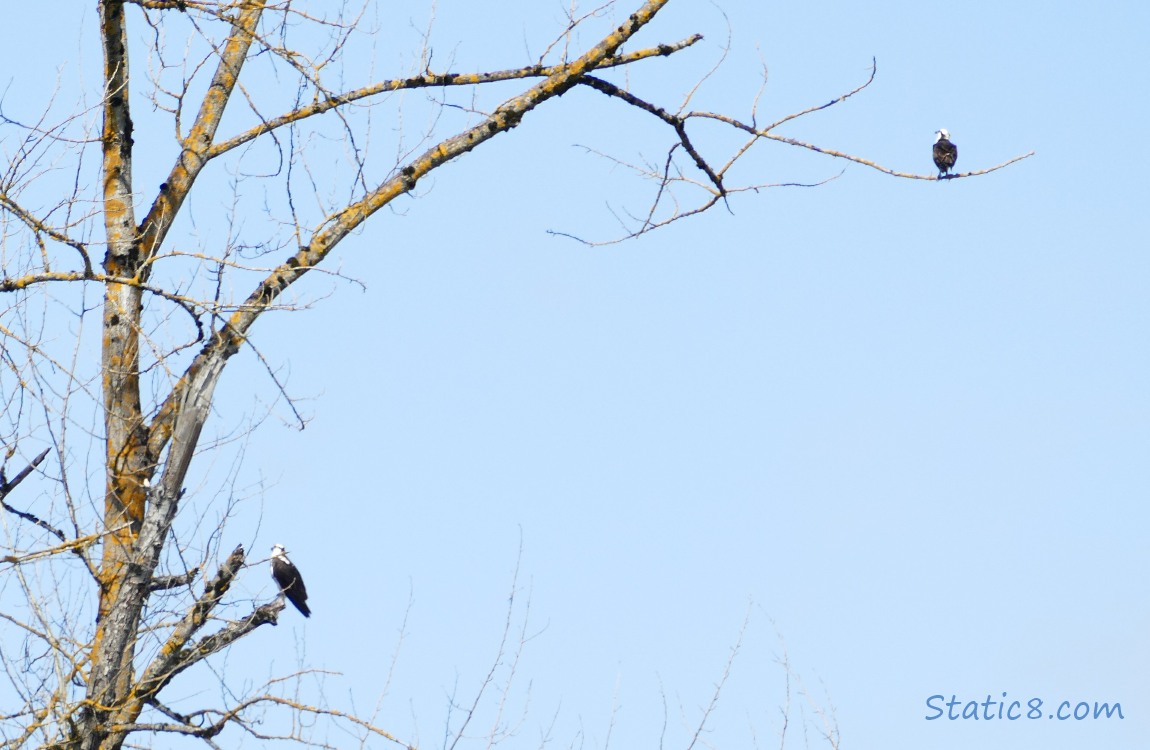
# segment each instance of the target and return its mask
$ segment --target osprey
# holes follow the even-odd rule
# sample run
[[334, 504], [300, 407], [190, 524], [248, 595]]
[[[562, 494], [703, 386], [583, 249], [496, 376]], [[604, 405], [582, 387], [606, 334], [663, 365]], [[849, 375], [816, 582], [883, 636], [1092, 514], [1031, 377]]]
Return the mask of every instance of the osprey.
[[272, 547], [271, 560], [271, 573], [282, 593], [305, 617], [310, 617], [310, 610], [306, 604], [307, 594], [305, 586], [299, 571], [288, 558], [282, 545], [277, 544]]
[[949, 170], [953, 168], [957, 158], [957, 147], [949, 139], [949, 132], [944, 128], [936, 132], [937, 137], [933, 147], [933, 160], [939, 170], [939, 177], [942, 178]]

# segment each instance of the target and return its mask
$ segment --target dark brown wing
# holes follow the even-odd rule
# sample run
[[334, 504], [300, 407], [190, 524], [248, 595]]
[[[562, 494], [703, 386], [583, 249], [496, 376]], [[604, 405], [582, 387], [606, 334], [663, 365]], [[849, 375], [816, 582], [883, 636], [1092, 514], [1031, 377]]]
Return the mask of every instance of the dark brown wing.
[[306, 603], [308, 597], [305, 585], [299, 572], [294, 566], [279, 559], [274, 559], [272, 567], [273, 577], [287, 599], [306, 617], [310, 617], [310, 610]]
[[941, 139], [934, 144], [933, 151], [933, 160], [940, 172], [945, 172], [951, 169], [957, 161], [957, 147], [953, 143], [946, 139]]

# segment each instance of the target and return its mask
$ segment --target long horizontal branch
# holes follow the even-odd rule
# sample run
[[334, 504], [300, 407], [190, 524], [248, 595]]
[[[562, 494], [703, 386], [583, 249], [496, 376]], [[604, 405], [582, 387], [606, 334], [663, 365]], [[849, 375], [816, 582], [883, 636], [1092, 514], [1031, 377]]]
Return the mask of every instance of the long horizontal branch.
[[[250, 726], [243, 723], [242, 715], [249, 709], [265, 703], [270, 703], [290, 708], [302, 715], [325, 716], [355, 725], [369, 733], [409, 750], [417, 750], [416, 745], [403, 741], [391, 733], [353, 714], [335, 709], [323, 708], [269, 693], [248, 697], [228, 709], [202, 710], [187, 716], [180, 715], [164, 706], [156, 705], [158, 711], [181, 723], [136, 723], [113, 725], [112, 731], [128, 733], [139, 732], [164, 732], [189, 735], [209, 740], [222, 732], [230, 724], [241, 723], [251, 732]], [[270, 739], [267, 735], [256, 734], [260, 739]], [[203, 720], [215, 716], [219, 718], [209, 722]]]
[[1035, 151], [1014, 157], [1005, 162], [988, 168], [941, 177], [935, 174], [918, 174], [898, 171], [881, 165], [874, 161], [832, 149], [822, 147], [799, 140], [770, 132], [767, 128], [757, 128], [725, 115], [709, 112], [694, 111], [683, 115], [684, 119], [691, 118], [699, 118], [716, 120], [745, 131], [757, 137], [784, 143], [860, 164], [892, 176], [909, 179], [929, 180], [934, 181], [976, 176], [993, 172], [1034, 155]]
[[991, 167], [977, 170], [940, 176], [936, 174], [919, 174], [899, 171], [889, 168], [867, 159], [775, 134], [767, 133], [760, 136], [773, 140], [808, 149], [820, 153], [854, 162], [871, 168], [889, 175], [902, 178], [934, 181], [956, 179], [987, 174], [998, 170], [1017, 162], [1035, 155], [1035, 151], [1028, 152]]
[[[211, 159], [276, 129], [324, 113], [353, 102], [385, 93], [418, 88], [476, 85], [504, 81], [532, 78], [549, 78], [565, 70], [565, 65], [546, 66], [539, 64], [504, 70], [487, 72], [434, 74], [429, 72], [421, 75], [384, 81], [325, 98], [312, 104], [267, 120], [251, 129], [212, 146], [206, 158]], [[670, 55], [703, 40], [702, 34], [696, 34], [671, 44], [662, 44], [622, 55], [612, 56], [596, 64], [596, 70], [622, 66], [644, 59]]]
[[8, 277], [0, 278], [0, 292], [16, 291], [40, 284], [58, 282], [92, 281], [101, 284], [114, 284], [137, 288], [154, 295], [175, 303], [191, 311], [199, 309], [216, 314], [232, 313], [243, 308], [243, 304], [233, 305], [209, 303], [201, 299], [168, 291], [162, 287], [144, 281], [137, 277], [128, 277], [108, 274], [94, 271], [59, 271], [34, 273], [18, 277]]
[[125, 0], [130, 4], [136, 5], [145, 9], [154, 10], [178, 10], [185, 13], [190, 7], [205, 12], [216, 9], [214, 7], [218, 3], [198, 2], [195, 0]]
[[[84, 549], [101, 541], [108, 535], [119, 531], [126, 527], [125, 524], [104, 531], [65, 541], [61, 544], [52, 547], [34, 551], [23, 555], [5, 555], [0, 558], [0, 562], [18, 564], [53, 556], [62, 552], [72, 552], [81, 556]], [[63, 538], [62, 533], [55, 529], [49, 529], [53, 534]]]

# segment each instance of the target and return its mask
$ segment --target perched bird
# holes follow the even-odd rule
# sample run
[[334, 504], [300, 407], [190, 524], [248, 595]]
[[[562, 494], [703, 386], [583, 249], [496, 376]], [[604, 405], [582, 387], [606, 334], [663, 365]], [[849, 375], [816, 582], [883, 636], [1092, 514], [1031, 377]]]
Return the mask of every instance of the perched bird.
[[944, 128], [936, 132], [937, 137], [933, 147], [933, 160], [939, 170], [939, 177], [942, 178], [949, 170], [953, 168], [957, 158], [957, 146], [949, 140], [949, 132]]
[[272, 547], [271, 560], [271, 573], [282, 593], [305, 617], [310, 617], [310, 610], [306, 604], [307, 594], [304, 582], [298, 570], [288, 558], [282, 545], [277, 544]]

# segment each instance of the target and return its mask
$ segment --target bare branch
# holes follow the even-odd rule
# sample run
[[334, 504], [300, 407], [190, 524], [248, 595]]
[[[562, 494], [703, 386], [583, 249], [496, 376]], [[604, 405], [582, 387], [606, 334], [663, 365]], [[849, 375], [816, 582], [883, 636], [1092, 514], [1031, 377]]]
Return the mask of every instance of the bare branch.
[[[42, 550], [38, 550], [22, 555], [8, 555], [1, 557], [0, 561], [7, 563], [18, 564], [53, 556], [62, 552], [72, 552], [82, 556], [83, 549], [101, 541], [107, 534], [120, 530], [114, 529], [109, 531], [89, 535], [72, 540], [67, 540], [62, 544]], [[59, 538], [63, 538], [62, 532], [54, 528], [48, 528], [49, 531]], [[21, 512], [9, 509], [12, 512], [19, 514]]]
[[615, 54], [616, 50], [638, 30], [648, 23], [669, 0], [648, 0], [630, 18], [573, 63], [558, 67], [548, 78], [502, 104], [482, 122], [436, 145], [415, 159], [364, 197], [330, 218], [317, 229], [310, 242], [276, 269], [250, 294], [243, 308], [232, 315], [225, 326], [205, 346], [165, 401], [151, 427], [148, 444], [155, 454], [166, 444], [180, 405], [189, 393], [212, 388], [225, 362], [238, 350], [249, 329], [264, 309], [292, 284], [323, 261], [344, 238], [376, 212], [396, 198], [413, 190], [420, 179], [443, 164], [470, 151], [498, 134], [515, 128], [526, 114], [547, 100], [561, 95], [578, 83], [581, 77]]
[[[246, 559], [242, 545], [237, 546], [220, 568], [215, 577], [206, 585], [203, 593], [173, 631], [155, 659], [144, 671], [133, 693], [133, 699], [119, 715], [118, 721], [134, 721], [145, 702], [152, 700], [174, 676], [265, 622], [275, 622], [274, 614], [261, 613], [259, 609], [242, 622], [255, 623], [244, 629], [230, 626], [219, 633], [204, 639], [190, 650], [185, 650], [186, 643], [207, 621], [208, 617], [228, 590]], [[229, 628], [242, 632], [229, 638], [226, 634]]]
[[804, 116], [808, 114], [826, 109], [848, 99], [871, 85], [875, 79], [877, 72], [877, 59], [872, 57], [872, 64], [869, 77], [866, 81], [854, 89], [822, 105], [816, 105], [788, 115], [763, 128], [763, 132], [768, 132], [790, 121]]
[[160, 576], [154, 576], [149, 586], [149, 591], [155, 591], [168, 590], [190, 585], [195, 579], [199, 572], [199, 567], [195, 567], [183, 574]]
[[233, 31], [224, 47], [214, 76], [202, 103], [195, 122], [183, 144], [183, 148], [141, 227], [140, 245], [148, 256], [157, 252], [182, 204], [200, 172], [209, 159], [208, 153], [254, 38], [254, 31], [264, 10], [265, 0], [248, 0], [242, 3], [243, 9], [233, 24]]
[[[908, 179], [930, 180], [934, 181], [977, 176], [987, 174], [998, 170], [1034, 155], [1035, 150], [1015, 157], [995, 166], [974, 171], [940, 177], [936, 174], [918, 174], [898, 171], [881, 165], [873, 161], [839, 151], [822, 147], [802, 141], [772, 133], [765, 129], [758, 129], [725, 115], [708, 112], [689, 112], [684, 118], [701, 118], [719, 121], [750, 133], [757, 137], [772, 140], [807, 149], [819, 153], [861, 164], [892, 176]], [[842, 100], [841, 98], [821, 107], [814, 108], [807, 111], [816, 111]]]
[[205, 10], [212, 7], [216, 3], [200, 2], [196, 0], [123, 0], [126, 2], [150, 10], [177, 10], [185, 13], [189, 7], [195, 8], [201, 10]]
[[50, 451], [47, 447], [25, 467], [19, 472], [15, 476], [12, 480], [7, 480], [2, 468], [0, 468], [0, 499], [4, 498], [30, 474], [46, 457]]
[[[835, 179], [843, 173], [812, 183], [780, 183], [731, 186], [725, 180], [728, 171], [761, 140], [773, 140], [862, 164], [895, 177], [928, 180], [950, 179], [987, 174], [1031, 156], [1032, 152], [987, 169], [944, 176], [911, 174], [890, 169], [867, 159], [777, 134], [773, 130], [783, 124], [843, 102], [870, 86], [876, 75], [877, 65], [873, 59], [870, 74], [862, 84], [826, 103], [809, 107], [786, 116], [763, 128], [755, 125], [758, 98], [762, 90], [756, 96], [750, 124], [725, 114], [706, 111], [671, 112], [616, 85], [593, 76], [585, 76], [579, 82], [649, 113], [673, 129], [676, 136], [661, 167], [635, 165], [599, 153], [658, 185], [643, 215], [628, 217], [630, 223], [621, 219], [623, 235], [607, 240], [589, 240], [568, 232], [549, 230], [549, 234], [570, 238], [589, 246], [603, 246], [625, 241], [711, 209], [721, 200], [726, 204], [729, 195], [740, 192], [757, 191], [770, 187], [815, 187]], [[702, 155], [687, 133], [687, 122], [693, 119], [712, 120], [748, 133], [750, 137], [719, 166]], [[693, 179], [676, 163], [676, 151], [681, 148], [688, 154], [695, 167], [707, 177], [705, 181]], [[692, 204], [682, 205], [671, 189], [679, 184], [702, 190], [704, 194]], [[664, 204], [670, 202], [669, 210]]]
[[[91, 274], [93, 269], [87, 244], [78, 240], [73, 239], [62, 232], [49, 226], [26, 210], [5, 193], [0, 192], [0, 207], [8, 211], [33, 231], [38, 236], [45, 235], [55, 241], [73, 248], [77, 251], [80, 256], [84, 274]], [[8, 291], [1, 287], [0, 291]]]
[[742, 646], [743, 640], [750, 622], [750, 607], [749, 607], [735, 644], [732, 648], [720, 679], [716, 684], [709, 703], [700, 718], [696, 729], [686, 749], [692, 750], [700, 740], [706, 728], [707, 722], [717, 706], [722, 690], [729, 678], [735, 661]]
[[[504, 81], [532, 78], [550, 78], [564, 72], [566, 65], [547, 66], [539, 64], [531, 66], [488, 72], [434, 74], [430, 72], [408, 78], [387, 80], [339, 94], [334, 94], [322, 100], [270, 119], [251, 129], [215, 145], [208, 151], [207, 159], [214, 158], [256, 138], [286, 125], [304, 120], [359, 100], [397, 91], [433, 87], [468, 86]], [[670, 55], [703, 40], [702, 35], [696, 34], [671, 44], [664, 44], [617, 56], [613, 55], [597, 63], [594, 68], [598, 70], [627, 65], [640, 60]]]
[[[210, 739], [218, 735], [229, 725], [237, 724], [254, 736], [260, 739], [298, 739], [296, 735], [287, 736], [271, 735], [256, 731], [252, 725], [243, 720], [244, 713], [261, 704], [271, 704], [289, 708], [300, 715], [323, 716], [330, 717], [365, 730], [368, 734], [379, 737], [409, 750], [418, 750], [416, 746], [401, 740], [386, 730], [347, 712], [312, 705], [269, 693], [263, 693], [243, 700], [225, 710], [206, 710], [183, 716], [155, 702], [151, 704], [160, 712], [179, 723], [125, 723], [113, 726], [113, 731], [126, 734], [134, 732], [169, 732]], [[209, 716], [217, 718], [209, 723], [192, 723]]]
[[696, 166], [705, 173], [718, 192], [719, 196], [726, 197], [726, 191], [722, 183], [722, 179], [702, 157], [691, 142], [686, 131], [684, 118], [671, 114], [665, 110], [642, 99], [610, 83], [592, 76], [585, 76], [580, 82], [610, 96], [616, 97], [629, 104], [637, 107], [654, 115], [674, 129], [681, 145], [692, 158]]

